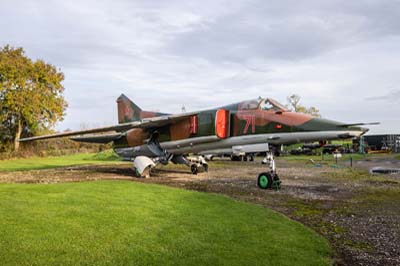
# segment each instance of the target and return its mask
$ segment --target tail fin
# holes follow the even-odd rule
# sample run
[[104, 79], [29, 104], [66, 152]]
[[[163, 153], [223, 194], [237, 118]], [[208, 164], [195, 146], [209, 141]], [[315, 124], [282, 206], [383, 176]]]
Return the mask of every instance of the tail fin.
[[122, 94], [118, 97], [117, 101], [118, 107], [118, 120], [119, 124], [128, 122], [139, 121], [141, 117], [141, 114], [142, 110], [126, 96]]

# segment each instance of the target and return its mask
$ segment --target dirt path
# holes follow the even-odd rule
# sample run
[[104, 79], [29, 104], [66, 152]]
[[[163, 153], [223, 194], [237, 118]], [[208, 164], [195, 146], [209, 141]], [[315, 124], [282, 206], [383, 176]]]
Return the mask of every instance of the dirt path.
[[86, 166], [74, 167], [52, 170], [5, 173], [0, 173], [0, 182], [48, 183], [59, 182], [69, 182], [106, 179], [125, 179], [137, 182], [162, 184], [187, 189], [213, 193], [220, 193], [236, 199], [258, 204], [275, 210], [282, 213], [311, 227], [329, 240], [335, 252], [336, 265], [400, 265], [400, 176], [370, 176], [367, 171], [331, 168], [326, 166], [317, 168], [310, 164], [297, 163], [280, 160], [278, 164], [283, 186], [280, 191], [267, 191], [258, 189], [255, 182], [257, 174], [265, 170], [265, 166], [259, 163], [221, 162], [215, 162], [211, 164], [209, 173], [202, 173], [196, 176], [190, 174], [187, 168], [171, 166], [154, 169], [151, 178], [145, 179], [132, 178], [132, 171], [128, 165]]

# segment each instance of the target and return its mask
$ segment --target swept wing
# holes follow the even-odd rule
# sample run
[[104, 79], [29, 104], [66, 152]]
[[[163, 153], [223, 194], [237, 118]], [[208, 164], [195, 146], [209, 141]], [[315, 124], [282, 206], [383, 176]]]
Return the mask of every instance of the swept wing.
[[[135, 128], [144, 128], [144, 129], [161, 127], [169, 124], [173, 124], [179, 121], [186, 119], [191, 116], [198, 113], [192, 112], [193, 113], [188, 113], [173, 115], [169, 115], [144, 119], [140, 121], [132, 122], [125, 123], [112, 126], [102, 127], [84, 130], [67, 132], [60, 133], [48, 135], [38, 136], [20, 139], [19, 142], [24, 142], [56, 138], [74, 136], [80, 136], [78, 137], [70, 138], [77, 141], [100, 143], [107, 143], [111, 141], [115, 140], [121, 137], [128, 130]], [[108, 134], [85, 136], [83, 135], [94, 134], [96, 133], [108, 133]]]

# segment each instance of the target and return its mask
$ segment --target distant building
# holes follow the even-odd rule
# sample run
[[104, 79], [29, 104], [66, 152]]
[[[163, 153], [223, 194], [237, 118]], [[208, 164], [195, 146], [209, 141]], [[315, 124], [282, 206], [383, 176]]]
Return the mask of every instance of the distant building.
[[389, 134], [385, 135], [368, 135], [364, 136], [361, 138], [361, 142], [363, 142], [364, 146], [370, 150], [390, 150], [395, 153], [400, 153], [400, 134]]

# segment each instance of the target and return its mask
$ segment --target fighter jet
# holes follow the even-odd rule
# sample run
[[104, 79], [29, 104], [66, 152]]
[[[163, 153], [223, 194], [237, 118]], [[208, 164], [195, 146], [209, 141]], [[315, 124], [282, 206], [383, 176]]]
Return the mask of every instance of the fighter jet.
[[125, 160], [132, 161], [139, 175], [146, 173], [158, 163], [165, 164], [171, 163], [188, 165], [193, 174], [197, 174], [200, 168], [208, 171], [208, 164], [200, 157], [196, 160], [189, 160], [188, 155], [204, 152], [233, 152], [241, 151], [246, 153], [267, 152], [270, 170], [259, 174], [257, 181], [259, 187], [265, 189], [279, 186], [280, 182], [276, 170], [273, 154], [273, 148], [282, 145], [314, 141], [323, 141], [359, 137], [369, 130], [362, 127], [363, 123], [349, 124], [313, 117], [305, 114], [289, 111], [285, 106], [270, 98], [259, 98], [201, 111], [178, 114], [172, 114], [144, 111], [123, 94], [117, 100], [119, 125], [26, 138], [19, 140], [23, 142], [61, 137], [74, 136], [70, 139], [75, 141], [95, 143], [107, 143], [112, 142], [115, 152]]

